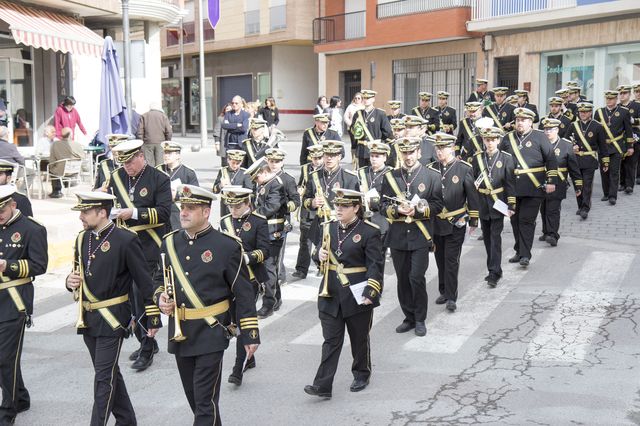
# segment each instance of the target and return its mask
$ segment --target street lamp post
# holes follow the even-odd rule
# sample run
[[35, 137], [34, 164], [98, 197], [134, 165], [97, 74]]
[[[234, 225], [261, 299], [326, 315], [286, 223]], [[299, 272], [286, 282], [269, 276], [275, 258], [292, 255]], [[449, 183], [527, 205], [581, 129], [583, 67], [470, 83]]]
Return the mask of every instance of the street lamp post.
[[131, 85], [131, 70], [130, 66], [131, 62], [130, 51], [130, 34], [129, 11], [129, 0], [121, 0], [122, 6], [123, 34], [124, 65], [125, 98], [127, 119], [129, 127], [129, 131], [131, 130], [132, 108]]
[[205, 90], [204, 77], [205, 79], [204, 48], [204, 34], [203, 36], [204, 27], [203, 22], [205, 14], [203, 12], [202, 1], [199, 1], [198, 10], [199, 41], [199, 90], [200, 112], [200, 119], [201, 147], [205, 146], [207, 139], [207, 117], [206, 113]]
[[186, 136], [186, 121], [185, 98], [184, 69], [184, 21], [182, 16], [180, 19], [180, 84], [181, 98], [180, 102], [181, 118], [181, 136], [184, 137]]

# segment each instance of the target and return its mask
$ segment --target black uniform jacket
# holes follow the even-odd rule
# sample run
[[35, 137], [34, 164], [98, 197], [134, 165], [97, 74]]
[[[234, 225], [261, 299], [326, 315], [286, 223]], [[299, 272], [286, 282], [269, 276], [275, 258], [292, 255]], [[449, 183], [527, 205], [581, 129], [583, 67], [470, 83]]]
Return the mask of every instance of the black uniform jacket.
[[442, 131], [446, 131], [446, 133], [453, 134], [455, 130], [458, 123], [456, 110], [449, 106], [442, 108], [438, 107], [440, 121], [441, 127], [440, 125]]
[[[251, 166], [254, 162], [260, 158], [265, 156], [267, 150], [272, 147], [267, 145], [268, 139], [266, 138], [260, 141], [255, 140], [251, 138], [249, 138], [242, 141], [241, 147], [246, 153], [245, 157], [244, 155], [243, 167], [247, 168]], [[277, 147], [277, 143], [276, 145], [273, 147]]]
[[[345, 229], [342, 229], [337, 221], [333, 221], [324, 225], [330, 234], [330, 258], [328, 262], [331, 265], [327, 273], [329, 297], [318, 297], [318, 311], [337, 317], [339, 310], [345, 318], [362, 312], [369, 311], [380, 304], [380, 298], [383, 287], [383, 278], [384, 258], [379, 229], [375, 225], [359, 219]], [[372, 305], [358, 305], [349, 286], [367, 281], [367, 284], [361, 294], [372, 301]], [[340, 249], [340, 256], [336, 252], [338, 248], [338, 239], [343, 240]], [[361, 270], [349, 274], [349, 268], [361, 268]], [[321, 292], [325, 282], [323, 277], [319, 286]]]
[[[174, 170], [169, 169], [167, 165], [163, 164], [156, 167], [170, 177], [170, 182], [180, 180], [180, 184], [185, 184], [199, 186], [197, 176], [195, 171], [189, 167], [183, 164], [181, 164]], [[176, 192], [176, 196], [172, 198], [174, 202], [171, 207], [170, 223], [172, 229], [180, 229], [180, 219], [179, 221], [180, 209], [176, 203], [180, 201], [180, 196]]]
[[[159, 309], [153, 303], [154, 283], [146, 262], [141, 243], [134, 232], [116, 227], [115, 223], [111, 223], [96, 233], [89, 231], [79, 232], [74, 249], [74, 259], [80, 270], [83, 281], [83, 302], [103, 301], [125, 295], [131, 295], [134, 280], [144, 300], [146, 319], [143, 323], [146, 328], [162, 328]], [[87, 328], [78, 329], [78, 334], [85, 334], [95, 337], [101, 336], [110, 337], [127, 337], [129, 324], [132, 316], [132, 295], [128, 301], [117, 304], [100, 311], [84, 311], [83, 316]], [[117, 320], [113, 324], [109, 322], [110, 314]], [[90, 244], [92, 256], [88, 253]]]
[[416, 106], [411, 110], [413, 115], [421, 117], [427, 121], [427, 132], [430, 134], [437, 132], [440, 128], [440, 111], [434, 107], [430, 106], [424, 109], [420, 108], [420, 106]]
[[269, 237], [272, 242], [282, 240], [285, 226], [285, 220], [287, 213], [287, 208], [285, 190], [282, 180], [277, 176], [275, 176], [264, 184], [257, 187], [257, 193], [255, 202], [256, 212], [267, 218], [269, 233]]
[[255, 212], [251, 212], [241, 218], [235, 219], [229, 214], [221, 218], [220, 223], [220, 227], [221, 231], [241, 239], [244, 251], [250, 260], [247, 265], [249, 277], [252, 282], [263, 283], [268, 280], [266, 268], [263, 262], [269, 257], [270, 245], [268, 226], [266, 217]]
[[[313, 167], [312, 163], [307, 163], [301, 166], [300, 175], [298, 183], [298, 188], [301, 194], [301, 202], [305, 192], [307, 183], [309, 179], [310, 174], [315, 171]], [[300, 220], [303, 221], [310, 222], [316, 215], [316, 209], [309, 209], [302, 207], [299, 209], [300, 215]], [[319, 169], [323, 167], [320, 165]]]
[[608, 148], [605, 141], [606, 137], [604, 129], [600, 123], [594, 120], [589, 120], [587, 123], [580, 120], [576, 120], [571, 124], [567, 139], [571, 140], [575, 146], [577, 146], [579, 151], [575, 154], [578, 164], [581, 169], [597, 169], [599, 165], [598, 158], [608, 158]]
[[533, 123], [536, 123], [540, 121], [539, 113], [536, 104], [526, 103], [523, 105], [515, 105], [515, 108], [520, 108], [520, 107], [529, 109], [530, 110], [535, 114], [533, 121]]
[[420, 155], [419, 162], [425, 166], [426, 166], [437, 160], [434, 146], [427, 135], [422, 137], [420, 147], [421, 150]]
[[[302, 165], [310, 161], [309, 154], [307, 147], [318, 144], [320, 144], [325, 140], [341, 140], [341, 139], [337, 132], [331, 129], [328, 129], [324, 132], [317, 132], [314, 126], [305, 130], [303, 134], [300, 155], [299, 160], [301, 165]], [[343, 159], [345, 154], [344, 147], [341, 152]]]
[[[141, 174], [134, 178], [130, 179], [123, 167], [113, 170], [110, 181], [110, 187], [117, 199], [116, 208], [138, 208], [138, 218], [126, 220], [126, 227], [136, 230], [148, 262], [159, 262], [159, 249], [163, 237], [169, 230], [169, 220], [172, 202], [169, 177], [164, 173], [150, 166], [146, 166]], [[129, 197], [129, 184], [135, 187], [133, 194], [133, 203]]]
[[369, 151], [367, 143], [377, 139], [384, 141], [393, 136], [393, 134], [390, 123], [383, 109], [375, 108], [368, 113], [363, 109], [357, 110], [354, 114], [351, 126], [350, 131], [357, 143], [356, 154], [358, 158], [369, 158]]
[[[511, 130], [515, 121], [515, 117], [514, 113], [515, 107], [507, 102], [503, 102], [500, 106], [495, 103], [487, 107], [483, 111], [483, 116], [493, 118], [495, 126], [507, 131]], [[511, 126], [504, 127], [508, 124], [511, 124]]]
[[491, 102], [495, 102], [495, 94], [491, 91], [487, 91], [483, 93], [480, 93], [476, 91], [475, 91], [470, 94], [470, 95], [467, 100], [467, 102], [486, 102], [484, 101]]
[[634, 141], [631, 120], [631, 116], [628, 109], [618, 105], [612, 111], [605, 107], [597, 109], [594, 113], [594, 119], [598, 121], [603, 127], [606, 137], [605, 141], [607, 146], [607, 154], [609, 155], [617, 153], [624, 154], [628, 148], [632, 148]]
[[[177, 303], [180, 307], [183, 303], [186, 308], [202, 308], [226, 301], [234, 305], [243, 339], [246, 344], [259, 343], [258, 325], [255, 307], [255, 294], [249, 279], [247, 269], [242, 267], [243, 259], [243, 249], [239, 239], [209, 227], [190, 237], [184, 230], [175, 231], [165, 236], [162, 246], [162, 252], [167, 254], [167, 266], [171, 265], [174, 271]], [[179, 342], [169, 341], [168, 352], [183, 357], [201, 355], [221, 351], [228, 347], [229, 341], [223, 326], [228, 326], [232, 321], [231, 312], [228, 310], [217, 315], [204, 318], [180, 321], [181, 329], [187, 340]], [[156, 274], [156, 296], [156, 302], [164, 289], [162, 274]], [[174, 318], [169, 320], [169, 336], [174, 336]]]
[[468, 161], [476, 154], [484, 151], [483, 141], [472, 119], [470, 118], [464, 118], [460, 123], [456, 143], [456, 152], [463, 160]]
[[229, 166], [225, 166], [220, 169], [216, 178], [213, 185], [212, 192], [216, 194], [220, 193], [222, 188], [221, 183], [222, 178], [224, 178], [230, 182], [230, 185], [235, 185], [250, 189], [253, 189], [254, 186], [251, 180], [249, 175], [244, 172], [247, 170], [241, 167], [236, 170], [237, 171], [232, 171]]
[[463, 218], [465, 222], [469, 222], [470, 226], [478, 227], [478, 197], [474, 182], [473, 172], [471, 164], [461, 160], [454, 159], [449, 164], [445, 165], [438, 163], [434, 163], [431, 167], [439, 171], [441, 175], [442, 191], [444, 206], [441, 212], [435, 216], [434, 223], [434, 233], [438, 235], [447, 235], [451, 234], [456, 222]]
[[507, 204], [512, 211], [515, 211], [516, 198], [515, 195], [515, 187], [514, 164], [512, 156], [506, 152], [498, 150], [493, 156], [489, 156], [486, 152], [476, 154], [473, 158], [472, 166], [475, 180], [479, 178], [482, 173], [482, 180], [477, 180], [477, 187], [479, 202], [479, 217], [484, 220], [495, 219], [503, 219], [504, 215], [492, 207], [497, 199]]
[[[632, 100], [626, 105], [621, 105], [629, 110], [629, 113], [631, 121], [633, 134], [640, 137], [640, 103], [636, 100]], [[637, 143], [637, 138], [636, 141]]]
[[[0, 226], [0, 258], [6, 261], [5, 271], [0, 274], [1, 282], [7, 282], [20, 279], [31, 279], [46, 272], [48, 261], [47, 229], [28, 216], [17, 210], [13, 217], [5, 224]], [[0, 322], [14, 320], [33, 313], [34, 286], [29, 282], [12, 288], [0, 290]]]
[[277, 175], [282, 182], [285, 195], [286, 206], [287, 212], [287, 218], [289, 218], [290, 214], [300, 207], [301, 203], [301, 198], [299, 193], [297, 189], [297, 185], [294, 177], [284, 171], [280, 171]]
[[511, 132], [503, 137], [499, 149], [509, 153], [513, 156], [514, 162], [515, 186], [515, 196], [520, 197], [544, 197], [544, 183], [556, 184], [558, 179], [557, 164], [557, 159], [552, 150], [547, 137], [544, 133], [538, 130], [532, 129], [525, 137], [520, 136], [515, 132]]
[[389, 221], [380, 213], [382, 184], [386, 173], [393, 169], [385, 165], [378, 173], [373, 171], [370, 166], [363, 167], [358, 170], [359, 183], [361, 192], [366, 193], [374, 188], [378, 192], [378, 197], [372, 197], [369, 201], [369, 208], [371, 216], [368, 220], [377, 225], [382, 235], [386, 233], [389, 227]]
[[544, 120], [553, 118], [558, 120], [561, 122], [559, 127], [558, 134], [559, 138], [568, 138], [571, 128], [572, 122], [567, 116], [563, 114], [559, 114], [559, 116], [555, 117], [550, 114], [541, 119], [537, 129], [544, 130]]
[[547, 199], [565, 199], [568, 185], [568, 177], [570, 176], [576, 191], [581, 190], [583, 185], [582, 177], [580, 169], [576, 160], [576, 156], [573, 150], [573, 146], [571, 142], [565, 139], [558, 138], [557, 142], [550, 144], [558, 162], [558, 180], [555, 191], [549, 194], [545, 194]]
[[[384, 245], [393, 249], [409, 251], [432, 246], [431, 240], [433, 233], [433, 218], [442, 211], [443, 207], [441, 176], [437, 170], [420, 164], [410, 174], [403, 168], [393, 170], [386, 173], [382, 186], [381, 212], [392, 222], [387, 232]], [[416, 211], [409, 224], [405, 221], [407, 217], [399, 214], [397, 202], [385, 197], [412, 199], [415, 194], [419, 199], [426, 200], [428, 204], [423, 213]], [[405, 181], [410, 184], [408, 189]], [[407, 196], [404, 192], [411, 193]]]
[[31, 203], [28, 197], [19, 192], [15, 192], [12, 196], [17, 205], [17, 209], [19, 209], [22, 214], [29, 217], [34, 217]]
[[576, 103], [568, 102], [564, 104], [565, 110], [563, 113], [571, 122], [575, 121], [579, 116], [577, 105]]
[[95, 180], [94, 185], [94, 189], [98, 189], [104, 185], [107, 181], [107, 186], [110, 178], [111, 173], [116, 167], [115, 163], [113, 159], [106, 159], [99, 162], [97, 166], [97, 171]]

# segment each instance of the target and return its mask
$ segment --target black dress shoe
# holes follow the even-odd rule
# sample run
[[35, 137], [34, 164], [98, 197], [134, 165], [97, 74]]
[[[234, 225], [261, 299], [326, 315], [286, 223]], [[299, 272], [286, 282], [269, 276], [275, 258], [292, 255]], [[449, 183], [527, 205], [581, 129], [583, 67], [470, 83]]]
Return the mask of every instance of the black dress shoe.
[[235, 386], [240, 386], [242, 383], [242, 378], [241, 374], [239, 377], [234, 371], [228, 378], [228, 382], [237, 385]]
[[414, 331], [415, 335], [421, 337], [425, 336], [427, 332], [425, 322], [423, 321], [417, 321], [415, 325], [415, 329]]
[[297, 271], [296, 269], [296, 271], [292, 273], [292, 277], [300, 279], [305, 279], [307, 275], [307, 274], [301, 271]]
[[278, 300], [277, 300], [273, 307], [273, 311], [278, 311], [280, 308], [282, 304], [282, 300], [280, 299]]
[[487, 283], [491, 288], [495, 288], [500, 278], [499, 276], [494, 274], [490, 274], [487, 280]]
[[368, 385], [369, 384], [369, 380], [358, 379], [354, 379], [354, 380], [350, 386], [350, 391], [353, 392], [358, 392], [364, 390]]
[[517, 254], [507, 260], [509, 261], [507, 262], [512, 263], [518, 263], [520, 260], [520, 256]]
[[610, 197], [608, 200], [610, 205], [616, 205], [617, 200], [615, 199], [617, 198]]
[[247, 362], [244, 368], [243, 372], [246, 372], [247, 370], [255, 368], [256, 366], [255, 356], [251, 356], [253, 357], [248, 361]]
[[575, 214], [578, 215], [580, 215], [582, 211], [581, 209], [578, 209]]
[[640, 177], [637, 177], [636, 180], [636, 184], [640, 185]]
[[531, 260], [527, 257], [521, 257], [519, 261], [520, 266], [527, 267], [529, 265], [530, 261]]
[[153, 356], [149, 357], [141, 355], [136, 359], [136, 360], [131, 366], [132, 369], [139, 371], [143, 371], [145, 370], [152, 365], [153, 360]]
[[602, 201], [608, 201], [609, 197], [608, 199], [608, 195], [607, 197], [606, 195], [602, 197], [601, 200]]
[[554, 237], [550, 235], [548, 235], [545, 240], [548, 244], [553, 247], [557, 246], [557, 238]]
[[323, 275], [323, 273], [319, 270], [318, 270], [315, 275], [317, 277], [322, 277]]
[[134, 361], [138, 359], [140, 352], [140, 348], [138, 348], [138, 349], [131, 353], [129, 357], [130, 362], [131, 361]]
[[447, 299], [443, 296], [445, 295], [441, 295], [436, 299], [435, 304], [440, 305], [446, 303]]
[[263, 319], [273, 315], [273, 309], [268, 308], [264, 306], [257, 311], [257, 315], [258, 319]]
[[546, 239], [546, 234], [542, 234], [538, 239], [538, 241], [545, 241]]
[[53, 193], [49, 194], [49, 198], [62, 198], [63, 196], [64, 195], [60, 192], [51, 192]]
[[621, 187], [618, 187], [618, 192], [621, 192], [625, 190], [623, 186], [619, 186]]
[[416, 324], [405, 320], [398, 326], [395, 328], [396, 333], [404, 333], [409, 331], [414, 328], [415, 328]]
[[306, 393], [313, 396], [317, 396], [322, 398], [331, 399], [332, 395], [331, 396], [331, 392], [323, 391], [317, 386], [313, 385], [308, 385], [304, 387], [305, 394]]
[[479, 235], [477, 239], [477, 240], [481, 241], [484, 240], [484, 236], [483, 235]]
[[456, 302], [451, 300], [448, 300], [446, 304], [446, 309], [451, 312], [454, 312], [457, 308]]
[[30, 402], [26, 402], [22, 403], [18, 403], [16, 406], [17, 413], [20, 413], [28, 411], [30, 408]]
[[633, 188], [630, 187], [626, 187], [624, 190], [627, 195], [629, 195], [633, 193]]
[[584, 220], [586, 220], [588, 217], [588, 212], [585, 210], [581, 210], [580, 213], [580, 217]]
[[490, 273], [489, 275], [488, 275], [484, 277], [484, 281], [488, 281], [491, 275]]

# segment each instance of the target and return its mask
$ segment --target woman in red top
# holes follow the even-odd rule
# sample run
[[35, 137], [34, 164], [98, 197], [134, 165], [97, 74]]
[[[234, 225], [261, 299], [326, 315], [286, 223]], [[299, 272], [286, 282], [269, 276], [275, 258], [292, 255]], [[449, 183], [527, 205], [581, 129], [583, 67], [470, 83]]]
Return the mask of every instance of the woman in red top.
[[56, 137], [61, 138], [61, 130], [66, 127], [72, 129], [72, 133], [71, 138], [74, 139], [76, 124], [85, 136], [87, 133], [81, 121], [79, 113], [74, 107], [76, 102], [75, 98], [72, 96], [67, 96], [56, 110], [54, 117], [54, 124], [56, 131]]

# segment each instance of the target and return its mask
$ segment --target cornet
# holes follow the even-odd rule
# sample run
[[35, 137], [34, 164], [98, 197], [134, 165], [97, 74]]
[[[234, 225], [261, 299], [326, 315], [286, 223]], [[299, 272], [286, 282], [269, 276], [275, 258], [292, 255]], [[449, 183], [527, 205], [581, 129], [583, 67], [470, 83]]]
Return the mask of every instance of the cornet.
[[[83, 293], [84, 281], [82, 277], [81, 278], [80, 286], [74, 290], [74, 298], [78, 303], [78, 318], [75, 327], [78, 329], [82, 329], [87, 327], [84, 321]], [[78, 261], [74, 259], [73, 266], [73, 274], [81, 276], [80, 270]]]
[[[323, 284], [321, 292], [319, 293], [319, 297], [323, 297], [328, 298], [332, 297], [328, 290], [328, 283], [329, 261], [329, 257], [325, 260], [320, 262], [319, 269], [323, 276]], [[323, 234], [321, 248], [325, 250], [329, 253], [331, 248], [330, 247], [330, 242], [329, 225], [323, 223]]]
[[179, 310], [175, 291], [174, 276], [172, 266], [166, 267], [165, 260], [165, 254], [161, 253], [162, 266], [165, 290], [170, 301], [174, 301], [174, 310], [173, 314], [174, 324], [174, 335], [170, 340], [178, 342], [186, 340], [186, 336], [184, 336], [181, 329], [179, 315], [178, 316]]

